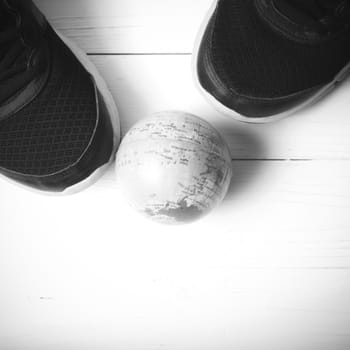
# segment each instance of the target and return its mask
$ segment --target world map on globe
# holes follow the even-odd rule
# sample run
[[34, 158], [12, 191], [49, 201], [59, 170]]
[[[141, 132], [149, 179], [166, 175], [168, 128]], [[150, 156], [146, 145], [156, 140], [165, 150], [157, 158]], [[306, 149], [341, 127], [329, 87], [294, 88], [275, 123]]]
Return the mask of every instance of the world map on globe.
[[225, 143], [217, 131], [206, 121], [188, 114], [175, 112], [167, 112], [152, 117], [139, 123], [130, 130], [122, 142], [117, 159], [117, 175], [121, 180], [122, 186], [132, 206], [147, 216], [157, 221], [171, 224], [191, 222], [203, 216], [221, 202], [227, 191], [232, 174], [230, 153]]

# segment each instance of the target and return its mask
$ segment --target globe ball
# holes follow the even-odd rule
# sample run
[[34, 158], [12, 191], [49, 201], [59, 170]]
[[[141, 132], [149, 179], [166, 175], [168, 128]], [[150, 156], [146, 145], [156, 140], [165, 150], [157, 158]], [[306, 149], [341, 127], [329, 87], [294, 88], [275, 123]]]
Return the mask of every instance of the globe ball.
[[116, 173], [118, 185], [129, 203], [139, 212], [156, 221], [168, 224], [183, 224], [192, 222], [207, 214], [223, 200], [228, 190], [232, 176], [231, 159], [229, 149], [220, 134], [206, 121], [193, 115], [182, 112], [173, 111], [158, 113], [147, 119], [142, 120], [130, 129], [122, 141], [116, 159]]

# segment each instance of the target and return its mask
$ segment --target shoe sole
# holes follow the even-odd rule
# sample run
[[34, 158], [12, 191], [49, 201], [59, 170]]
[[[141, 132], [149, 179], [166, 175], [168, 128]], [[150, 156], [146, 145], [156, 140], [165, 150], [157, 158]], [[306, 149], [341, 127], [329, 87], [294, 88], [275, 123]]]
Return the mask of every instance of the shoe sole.
[[113, 130], [113, 149], [109, 161], [97, 169], [88, 177], [82, 181], [65, 189], [64, 191], [58, 192], [43, 191], [35, 189], [17, 182], [4, 176], [0, 176], [9, 182], [30, 191], [50, 196], [63, 196], [76, 194], [86, 189], [98, 181], [98, 179], [104, 175], [114, 161], [116, 153], [120, 143], [121, 133], [118, 110], [113, 97], [104, 80], [93, 63], [89, 59], [85, 52], [84, 52], [73, 42], [55, 30], [55, 32], [64, 43], [68, 47], [85, 69], [94, 79], [97, 89], [100, 93], [105, 103]]
[[230, 117], [240, 122], [256, 124], [261, 124], [275, 122], [290, 116], [295, 113], [307, 107], [312, 105], [320, 100], [330, 93], [339, 83], [345, 80], [350, 73], [350, 62], [337, 74], [333, 81], [321, 89], [309, 99], [295, 107], [285, 112], [266, 117], [257, 118], [251, 117], [246, 117], [227, 107], [210, 94], [201, 84], [199, 79], [197, 67], [198, 57], [201, 43], [208, 25], [216, 9], [219, 0], [214, 0], [202, 23], [196, 38], [192, 58], [192, 73], [195, 85], [204, 97], [217, 111]]
[[98, 71], [96, 67], [90, 60], [86, 54], [73, 42], [56, 31], [57, 34], [78, 59], [85, 69], [91, 74], [102, 97], [106, 106], [113, 130], [113, 149], [109, 161], [105, 164], [93, 172], [89, 177], [73, 186], [69, 187], [62, 192], [62, 195], [68, 195], [77, 193], [87, 188], [95, 183], [99, 178], [103, 176], [115, 159], [115, 156], [120, 143], [121, 134], [121, 130], [119, 118], [119, 113], [113, 97], [104, 80]]

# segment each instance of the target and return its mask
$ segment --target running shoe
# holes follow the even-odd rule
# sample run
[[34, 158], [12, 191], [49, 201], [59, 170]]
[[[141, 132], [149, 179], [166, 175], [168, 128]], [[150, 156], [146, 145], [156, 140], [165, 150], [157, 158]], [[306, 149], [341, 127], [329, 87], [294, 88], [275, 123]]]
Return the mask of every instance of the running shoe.
[[258, 123], [277, 120], [291, 114], [323, 97], [336, 85], [346, 77], [350, 69], [350, 0], [215, 0], [204, 22], [197, 41], [194, 56], [194, 73], [197, 84], [206, 97], [221, 111], [241, 121]]
[[119, 141], [119, 126], [118, 113], [112, 97], [100, 75], [84, 53], [72, 43], [58, 34], [50, 25], [42, 14], [30, 0], [0, 0], [0, 174], [12, 180], [37, 190], [63, 194], [74, 193], [88, 186], [96, 180], [113, 160]]

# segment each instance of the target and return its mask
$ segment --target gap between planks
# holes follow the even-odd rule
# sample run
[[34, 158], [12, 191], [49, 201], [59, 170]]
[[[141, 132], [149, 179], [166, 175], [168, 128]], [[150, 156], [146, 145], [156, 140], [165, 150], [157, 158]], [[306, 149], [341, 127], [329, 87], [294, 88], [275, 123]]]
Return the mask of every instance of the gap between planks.
[[87, 53], [88, 56], [192, 56], [192, 53], [188, 52], [178, 53], [160, 53], [162, 52], [156, 53], [157, 52], [151, 53], [144, 52], [138, 53], [127, 53], [129, 52], [121, 53], [98, 53], [90, 52], [92, 53]]

